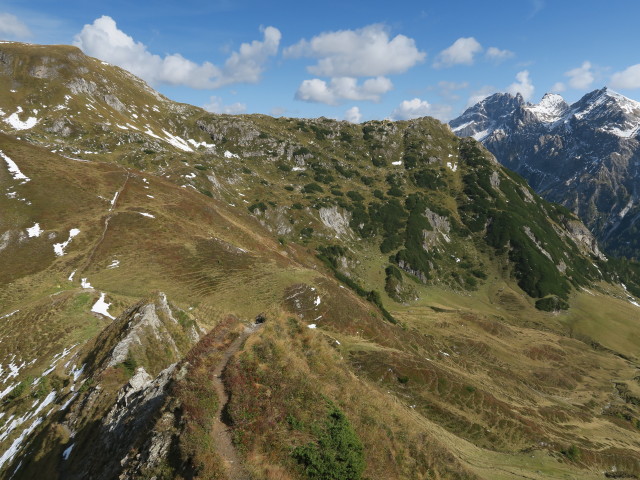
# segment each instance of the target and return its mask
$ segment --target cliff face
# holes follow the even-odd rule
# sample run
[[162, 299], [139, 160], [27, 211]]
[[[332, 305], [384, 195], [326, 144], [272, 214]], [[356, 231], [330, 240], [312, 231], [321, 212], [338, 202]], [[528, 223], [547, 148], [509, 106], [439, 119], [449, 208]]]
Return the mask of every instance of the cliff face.
[[589, 93], [569, 107], [559, 95], [547, 94], [537, 106], [507, 94], [495, 94], [467, 110], [462, 116], [450, 122], [453, 131], [460, 136], [473, 136], [484, 144], [502, 164], [522, 175], [538, 193], [549, 200], [561, 203], [577, 214], [592, 231], [607, 251], [617, 255], [636, 256], [640, 248], [638, 237], [640, 166], [640, 104], [606, 88]]

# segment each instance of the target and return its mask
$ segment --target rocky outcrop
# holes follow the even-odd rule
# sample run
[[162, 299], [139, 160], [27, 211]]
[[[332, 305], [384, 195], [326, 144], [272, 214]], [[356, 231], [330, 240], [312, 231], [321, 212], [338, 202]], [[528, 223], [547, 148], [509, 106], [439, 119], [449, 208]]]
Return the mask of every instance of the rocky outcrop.
[[424, 241], [423, 246], [427, 251], [441, 241], [442, 238], [448, 244], [451, 240], [449, 236], [451, 227], [448, 218], [440, 215], [427, 208], [424, 214], [432, 227], [432, 231], [426, 230], [423, 231], [423, 237]]
[[329, 208], [326, 207], [320, 208], [319, 213], [320, 219], [325, 226], [335, 232], [336, 236], [341, 237], [350, 237], [354, 235], [349, 225], [351, 220], [350, 212], [340, 211], [337, 206], [334, 206]]

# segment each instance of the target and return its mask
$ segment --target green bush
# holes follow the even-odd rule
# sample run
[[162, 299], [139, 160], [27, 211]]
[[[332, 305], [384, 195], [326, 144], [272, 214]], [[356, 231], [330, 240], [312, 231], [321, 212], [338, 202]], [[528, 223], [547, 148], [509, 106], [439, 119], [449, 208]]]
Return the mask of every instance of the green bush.
[[566, 310], [569, 308], [569, 304], [566, 301], [554, 295], [540, 299], [535, 302], [535, 307], [540, 310], [549, 312], [553, 311]]
[[256, 210], [258, 210], [264, 212], [268, 209], [265, 203], [261, 201], [254, 203], [248, 207], [248, 210], [252, 213]]
[[319, 185], [316, 183], [310, 183], [305, 185], [302, 189], [302, 193], [309, 193], [307, 194], [315, 193], [319, 193], [323, 192], [323, 188]]
[[357, 480], [361, 478], [365, 465], [363, 445], [344, 414], [333, 404], [329, 402], [329, 411], [328, 418], [320, 427], [316, 427], [316, 433], [317, 441], [296, 447], [292, 453], [293, 458], [301, 465], [307, 478], [321, 480]]
[[364, 198], [359, 192], [353, 191], [348, 191], [346, 194], [350, 199], [357, 202], [359, 201], [363, 201], [365, 199]]

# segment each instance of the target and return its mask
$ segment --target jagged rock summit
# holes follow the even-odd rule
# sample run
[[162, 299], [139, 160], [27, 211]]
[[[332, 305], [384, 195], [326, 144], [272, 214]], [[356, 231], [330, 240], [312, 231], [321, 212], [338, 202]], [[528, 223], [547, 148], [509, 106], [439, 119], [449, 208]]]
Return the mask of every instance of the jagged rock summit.
[[609, 252], [633, 257], [640, 253], [640, 238], [637, 234], [640, 213], [638, 192], [640, 185], [640, 103], [605, 87], [587, 94], [569, 106], [559, 94], [546, 94], [538, 105], [525, 102], [521, 96], [502, 93], [494, 94], [468, 109], [459, 117], [449, 122], [452, 129], [459, 137], [471, 136], [483, 143], [502, 164], [524, 176], [535, 190], [549, 200], [561, 203], [576, 213], [590, 228]]

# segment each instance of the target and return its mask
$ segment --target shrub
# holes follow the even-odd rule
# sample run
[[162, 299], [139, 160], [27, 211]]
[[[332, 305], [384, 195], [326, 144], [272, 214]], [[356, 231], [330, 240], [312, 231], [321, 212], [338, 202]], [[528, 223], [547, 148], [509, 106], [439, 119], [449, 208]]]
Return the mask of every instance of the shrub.
[[329, 412], [327, 420], [321, 426], [316, 428], [317, 441], [296, 447], [291, 454], [302, 466], [306, 477], [310, 479], [327, 480], [356, 480], [360, 479], [365, 467], [364, 452], [363, 445], [344, 414], [333, 404], [329, 402]]
[[248, 210], [252, 213], [256, 210], [258, 210], [262, 212], [264, 212], [268, 209], [265, 203], [261, 201], [260, 201], [253, 204], [248, 207]]
[[310, 183], [305, 185], [302, 189], [302, 193], [310, 193], [308, 194], [315, 193], [319, 193], [323, 192], [323, 188], [319, 185], [316, 183]]
[[566, 310], [569, 308], [569, 304], [566, 301], [554, 295], [540, 299], [535, 302], [535, 307], [540, 310], [549, 312], [553, 311]]
[[352, 200], [358, 202], [358, 201], [362, 201], [365, 199], [364, 198], [359, 192], [353, 191], [348, 191], [346, 195]]

